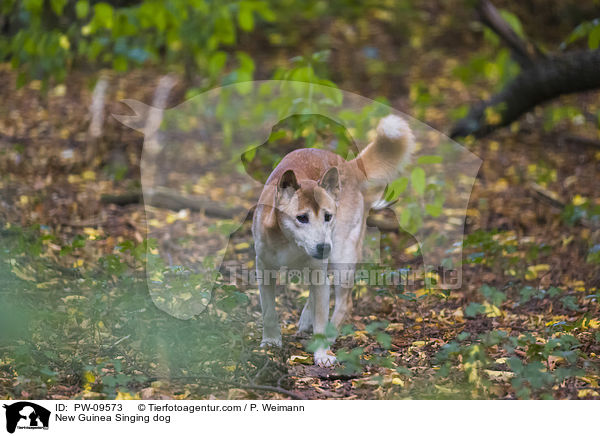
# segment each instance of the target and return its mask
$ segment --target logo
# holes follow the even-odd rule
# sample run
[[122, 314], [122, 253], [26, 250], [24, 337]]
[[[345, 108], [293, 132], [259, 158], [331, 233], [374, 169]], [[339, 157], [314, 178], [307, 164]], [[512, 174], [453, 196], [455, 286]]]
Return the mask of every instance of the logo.
[[43, 407], [31, 402], [22, 401], [7, 405], [2, 405], [6, 410], [6, 428], [9, 433], [14, 433], [16, 429], [48, 429], [51, 412]]

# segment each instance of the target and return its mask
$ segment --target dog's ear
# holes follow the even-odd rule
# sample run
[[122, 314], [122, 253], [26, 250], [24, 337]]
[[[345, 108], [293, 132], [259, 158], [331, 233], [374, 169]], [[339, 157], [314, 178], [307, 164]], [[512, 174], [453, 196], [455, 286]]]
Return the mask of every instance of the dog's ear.
[[334, 199], [336, 201], [338, 201], [340, 193], [340, 181], [339, 172], [337, 167], [331, 167], [322, 177], [319, 182], [319, 186], [326, 190]]
[[282, 199], [287, 199], [289, 200], [300, 187], [295, 174], [293, 170], [287, 170], [281, 177], [278, 184], [277, 189], [277, 200], [279, 201]]

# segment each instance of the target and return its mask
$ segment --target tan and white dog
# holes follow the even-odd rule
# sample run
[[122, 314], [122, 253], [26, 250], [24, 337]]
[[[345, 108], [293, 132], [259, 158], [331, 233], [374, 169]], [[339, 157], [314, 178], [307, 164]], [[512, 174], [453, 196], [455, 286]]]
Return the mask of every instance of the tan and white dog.
[[[411, 154], [414, 147], [414, 137], [407, 123], [400, 117], [390, 115], [380, 120], [375, 139], [353, 160], [347, 161], [335, 153], [318, 149], [299, 149], [286, 155], [267, 180], [254, 215], [252, 229], [255, 242], [257, 277], [262, 278], [259, 283], [263, 320], [263, 336], [261, 346], [281, 346], [281, 335], [278, 318], [275, 308], [276, 284], [269, 276], [269, 271], [278, 271], [283, 268], [316, 271], [323, 277], [336, 268], [343, 268], [348, 280], [335, 283], [335, 307], [330, 321], [337, 330], [352, 308], [352, 293], [354, 266], [360, 259], [367, 216], [371, 206], [365, 197], [365, 186], [372, 182], [386, 183], [396, 178], [403, 164]], [[309, 298], [302, 312], [299, 322], [299, 331], [310, 331], [311, 327], [315, 335], [325, 336], [329, 318], [330, 284], [328, 280], [319, 280], [309, 284]], [[314, 364], [329, 367], [337, 362], [328, 345], [322, 345], [314, 352]], [[336, 338], [328, 338], [328, 343], [332, 343]]]

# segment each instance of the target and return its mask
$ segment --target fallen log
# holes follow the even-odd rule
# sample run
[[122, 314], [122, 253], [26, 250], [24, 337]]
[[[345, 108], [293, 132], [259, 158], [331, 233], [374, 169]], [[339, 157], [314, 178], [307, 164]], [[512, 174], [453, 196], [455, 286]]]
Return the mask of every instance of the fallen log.
[[183, 195], [173, 190], [165, 188], [158, 188], [156, 189], [147, 191], [143, 196], [141, 191], [135, 191], [123, 194], [115, 195], [102, 195], [101, 202], [105, 204], [114, 204], [122, 206], [133, 204], [139, 204], [144, 203], [154, 207], [178, 211], [183, 209], [187, 209], [198, 212], [203, 212], [208, 216], [216, 218], [229, 219], [246, 212], [246, 208], [237, 206], [229, 207], [202, 197]]

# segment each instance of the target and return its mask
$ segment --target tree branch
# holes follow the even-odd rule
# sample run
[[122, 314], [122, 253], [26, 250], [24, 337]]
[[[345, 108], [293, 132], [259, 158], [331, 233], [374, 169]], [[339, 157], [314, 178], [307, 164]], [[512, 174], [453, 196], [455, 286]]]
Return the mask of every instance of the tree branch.
[[522, 68], [528, 68], [534, 65], [536, 61], [544, 57], [540, 50], [532, 44], [522, 39], [502, 17], [500, 13], [489, 0], [480, 0], [477, 6], [477, 10], [481, 21], [500, 37], [505, 44], [510, 48], [514, 58], [520, 64]]
[[463, 137], [472, 134], [478, 137], [483, 137], [498, 128], [508, 125], [536, 106], [561, 95], [591, 90], [600, 88], [600, 50], [592, 51], [573, 51], [551, 57], [537, 62], [529, 68], [525, 69], [500, 92], [488, 100], [477, 103], [472, 106], [467, 116], [457, 122], [450, 132], [452, 138]]

